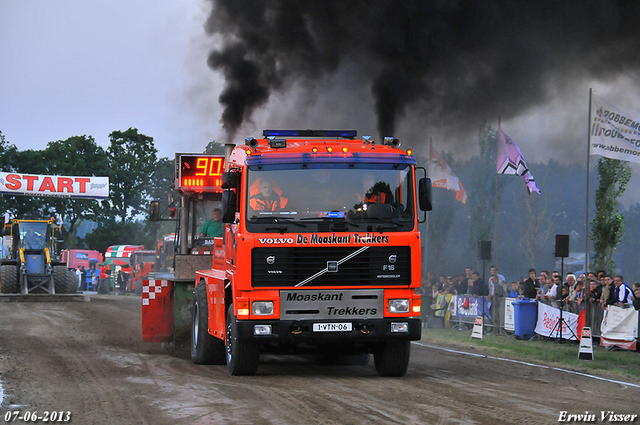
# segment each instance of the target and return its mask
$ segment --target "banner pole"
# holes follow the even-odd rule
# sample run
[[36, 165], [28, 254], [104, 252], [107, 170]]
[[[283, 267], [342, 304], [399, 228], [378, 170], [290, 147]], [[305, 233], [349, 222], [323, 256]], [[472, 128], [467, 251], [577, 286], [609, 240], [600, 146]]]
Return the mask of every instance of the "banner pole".
[[584, 266], [585, 276], [585, 288], [588, 288], [586, 280], [588, 274], [589, 254], [589, 199], [590, 167], [590, 158], [591, 136], [591, 124], [592, 92], [592, 88], [589, 89], [588, 127], [588, 132], [587, 161], [586, 188], [585, 229], [585, 262]]
[[[587, 163], [586, 186], [585, 229], [585, 261], [584, 265], [585, 277], [584, 281], [585, 287], [584, 291], [587, 295], [587, 300], [591, 291], [590, 286], [590, 282], [587, 281], [588, 277], [589, 249], [589, 193], [590, 171], [591, 124], [592, 91], [590, 87], [589, 94], [589, 98], [588, 132]], [[593, 328], [591, 320], [590, 308], [585, 308], [585, 326]]]
[[[498, 249], [498, 223], [499, 201], [499, 175], [496, 170], [496, 188], [495, 192], [494, 223], [494, 257], [493, 264], [498, 271], [498, 261], [497, 257]], [[501, 116], [498, 119], [498, 126], [500, 129], [501, 121]], [[496, 141], [498, 145], [498, 140], [496, 140]]]

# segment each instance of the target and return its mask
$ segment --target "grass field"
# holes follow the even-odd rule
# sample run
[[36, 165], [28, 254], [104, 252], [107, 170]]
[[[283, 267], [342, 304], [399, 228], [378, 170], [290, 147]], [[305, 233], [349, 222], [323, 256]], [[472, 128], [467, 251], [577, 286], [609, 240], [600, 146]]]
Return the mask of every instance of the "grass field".
[[463, 351], [467, 350], [476, 353], [480, 353], [550, 365], [574, 370], [586, 373], [590, 373], [628, 379], [635, 382], [640, 382], [640, 353], [627, 351], [609, 351], [601, 347], [594, 340], [593, 353], [594, 360], [578, 360], [579, 347], [577, 342], [567, 342], [559, 343], [548, 339], [530, 341], [520, 340], [504, 335], [483, 335], [483, 339], [471, 339], [471, 331], [465, 331], [446, 329], [423, 329], [422, 342], [436, 346], [443, 346]]

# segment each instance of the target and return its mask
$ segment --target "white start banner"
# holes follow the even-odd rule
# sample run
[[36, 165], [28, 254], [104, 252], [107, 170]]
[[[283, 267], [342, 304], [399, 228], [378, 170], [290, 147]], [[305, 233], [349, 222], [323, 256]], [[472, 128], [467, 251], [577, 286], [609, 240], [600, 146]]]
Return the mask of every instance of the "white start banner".
[[15, 195], [38, 196], [47, 196], [71, 198], [100, 199], [107, 199], [109, 196], [109, 177], [85, 177], [42, 175], [0, 172], [0, 193]]

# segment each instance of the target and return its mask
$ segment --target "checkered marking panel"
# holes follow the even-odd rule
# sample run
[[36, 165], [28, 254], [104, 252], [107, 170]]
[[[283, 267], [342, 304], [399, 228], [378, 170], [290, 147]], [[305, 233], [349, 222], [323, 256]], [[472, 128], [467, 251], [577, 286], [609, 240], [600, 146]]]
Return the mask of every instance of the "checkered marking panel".
[[164, 292], [168, 291], [168, 280], [157, 280], [153, 279], [148, 281], [144, 280], [143, 282], [142, 293], [142, 306], [148, 306], [151, 300], [155, 300], [157, 295], [161, 294]]

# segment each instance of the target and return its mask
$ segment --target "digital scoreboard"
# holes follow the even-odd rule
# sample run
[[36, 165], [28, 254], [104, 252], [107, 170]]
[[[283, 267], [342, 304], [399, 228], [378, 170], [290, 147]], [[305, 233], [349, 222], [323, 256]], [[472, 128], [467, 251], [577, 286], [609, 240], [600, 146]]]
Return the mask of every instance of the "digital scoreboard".
[[224, 155], [206, 154], [176, 154], [176, 162], [175, 177], [176, 189], [186, 191], [222, 191], [221, 184], [221, 174], [225, 171]]

